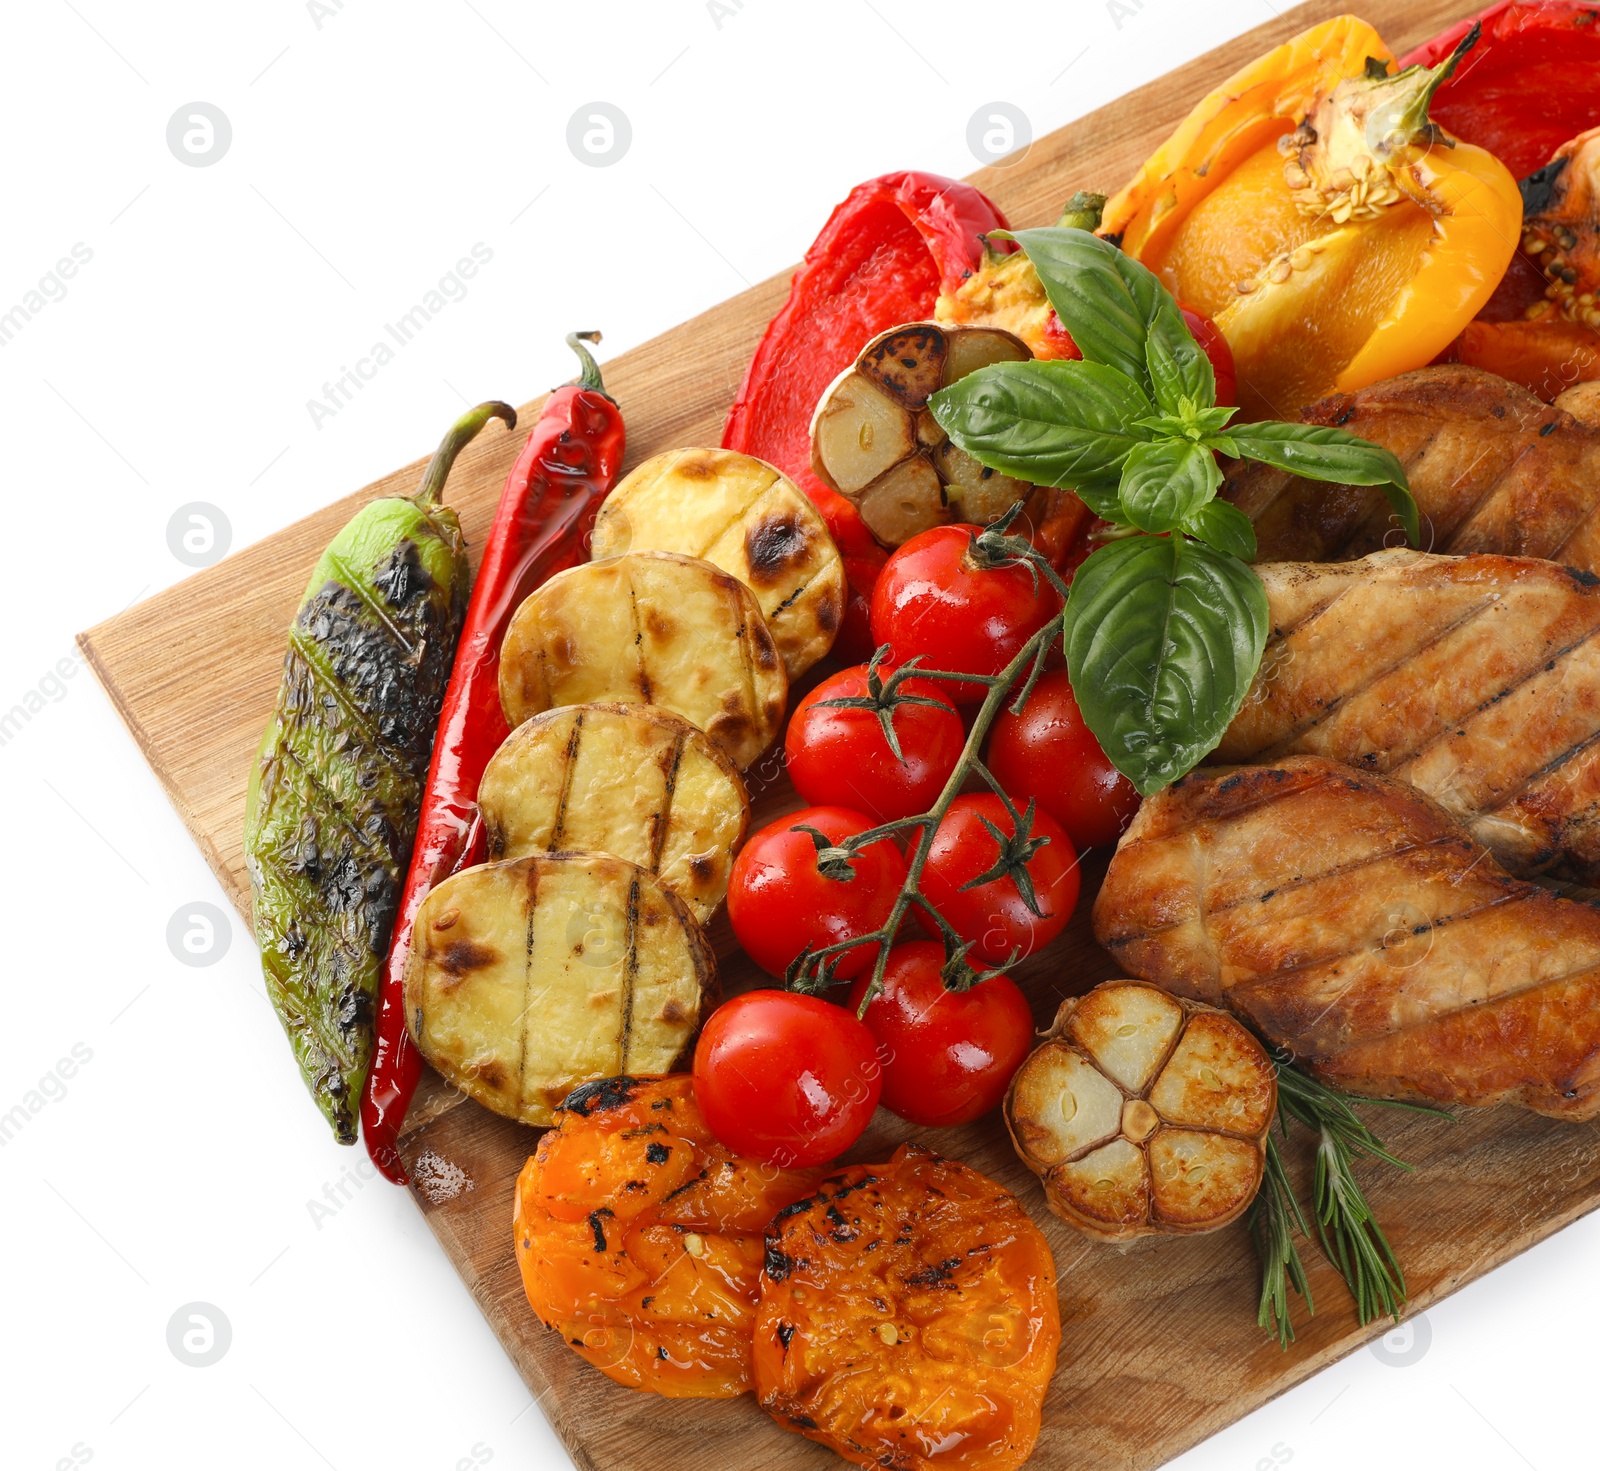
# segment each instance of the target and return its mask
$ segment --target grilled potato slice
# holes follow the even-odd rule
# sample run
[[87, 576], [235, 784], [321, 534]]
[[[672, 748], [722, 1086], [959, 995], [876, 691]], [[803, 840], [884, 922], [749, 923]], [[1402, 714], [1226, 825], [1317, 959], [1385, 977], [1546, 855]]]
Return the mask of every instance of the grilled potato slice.
[[679, 900], [644, 869], [608, 854], [569, 853], [528, 857], [469, 868], [440, 884], [418, 910], [404, 982], [407, 1022], [425, 1059], [449, 1081], [495, 1112], [531, 1125], [551, 1125], [556, 1107], [578, 1084], [620, 1073], [666, 1073], [686, 1057], [702, 1012], [716, 1002], [714, 958], [699, 926]]
[[736, 578], [705, 561], [668, 552], [639, 551], [571, 568], [553, 577], [525, 600], [514, 616], [503, 642], [499, 678], [502, 707], [512, 729], [545, 710], [568, 704], [618, 702], [658, 705], [677, 713], [701, 729], [742, 769], [751, 765], [781, 729], [788, 678], [755, 596]]
[[1228, 1225], [1248, 1208], [1263, 1178], [1266, 1135], [1276, 1110], [1276, 1070], [1260, 1044], [1233, 1016], [1137, 981], [1115, 980], [1063, 1003], [1042, 1045], [1023, 1062], [1008, 1091], [1004, 1113], [1018, 1155], [1044, 1182], [1049, 1207], [1057, 1216], [1089, 1236], [1118, 1242], [1153, 1233], [1194, 1234]]
[[596, 560], [646, 548], [698, 557], [736, 576], [755, 594], [791, 680], [829, 652], [846, 607], [846, 580], [837, 548], [814, 505], [785, 474], [762, 460], [731, 450], [693, 448], [669, 451], [640, 464], [604, 500], [593, 531], [592, 551]]
[[478, 796], [491, 860], [520, 858], [536, 852], [601, 851], [641, 865], [681, 899], [698, 921], [705, 924], [725, 895], [732, 854], [745, 836], [749, 806], [744, 784], [733, 762], [690, 722], [660, 706], [587, 704], [559, 708], [530, 719], [507, 738], [485, 769]]

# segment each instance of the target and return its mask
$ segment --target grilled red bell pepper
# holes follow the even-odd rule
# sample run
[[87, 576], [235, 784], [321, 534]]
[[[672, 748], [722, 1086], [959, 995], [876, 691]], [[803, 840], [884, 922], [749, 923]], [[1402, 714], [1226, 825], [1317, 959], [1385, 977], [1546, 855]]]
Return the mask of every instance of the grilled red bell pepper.
[[1456, 137], [1494, 152], [1518, 180], [1544, 165], [1562, 144], [1600, 123], [1600, 4], [1593, 0], [1502, 0], [1477, 16], [1459, 22], [1401, 59], [1399, 66], [1435, 66], [1451, 54], [1475, 23], [1483, 26], [1479, 42], [1432, 98], [1429, 117]]
[[940, 176], [908, 171], [888, 174], [857, 186], [833, 212], [794, 276], [788, 300], [771, 322], [752, 359], [725, 426], [722, 445], [765, 459], [792, 477], [817, 504], [841, 552], [852, 592], [837, 644], [842, 657], [865, 659], [872, 649], [865, 615], [873, 584], [886, 556], [849, 502], [822, 484], [811, 471], [810, 419], [824, 391], [874, 334], [901, 323], [930, 318], [941, 290], [954, 290], [983, 260], [982, 233], [1008, 227], [1004, 215], [975, 187]]
[[501, 644], [510, 619], [527, 595], [552, 575], [585, 559], [597, 508], [618, 477], [624, 454], [624, 425], [617, 405], [604, 390], [599, 370], [580, 338], [598, 342], [599, 333], [576, 333], [567, 338], [583, 364], [580, 379], [551, 393], [503, 492], [473, 588], [435, 740], [412, 857], [381, 982], [375, 1053], [362, 1099], [362, 1134], [372, 1160], [387, 1179], [403, 1185], [407, 1179], [397, 1146], [405, 1115], [421, 1075], [422, 1061], [406, 1029], [402, 989], [412, 923], [423, 900], [440, 881], [482, 857], [481, 825], [477, 821], [476, 796], [484, 768], [509, 731], [499, 701], [498, 672]]

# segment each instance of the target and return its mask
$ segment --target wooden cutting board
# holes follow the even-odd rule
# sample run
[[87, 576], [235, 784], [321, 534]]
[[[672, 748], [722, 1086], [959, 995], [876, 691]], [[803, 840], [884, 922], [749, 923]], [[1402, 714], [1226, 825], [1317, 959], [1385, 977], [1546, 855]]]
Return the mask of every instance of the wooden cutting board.
[[[925, 1137], [1017, 1191], [1050, 1237], [1060, 1272], [1063, 1346], [1033, 1465], [1062, 1469], [1156, 1466], [1384, 1331], [1385, 1323], [1360, 1327], [1338, 1278], [1310, 1245], [1304, 1249], [1318, 1311], [1286, 1354], [1255, 1325], [1257, 1264], [1244, 1226], [1187, 1241], [1157, 1240], [1123, 1250], [1091, 1244], [1054, 1221], [995, 1119]], [[79, 636], [79, 644], [211, 865], [243, 914], [249, 909], [240, 838], [246, 777], [277, 686], [286, 630], [317, 553], [365, 499], [416, 487], [421, 460]], [[666, 1401], [616, 1387], [540, 1326], [523, 1299], [510, 1236], [512, 1182], [537, 1136], [490, 1114], [431, 1078], [414, 1108], [405, 1147], [419, 1207], [579, 1466], [600, 1471], [675, 1471], [687, 1463], [745, 1471], [837, 1464], [829, 1451], [779, 1429], [747, 1397], [733, 1402]], [[1364, 1169], [1374, 1203], [1410, 1278], [1412, 1310], [1420, 1310], [1600, 1204], [1600, 1132], [1496, 1110], [1449, 1121], [1379, 1114], [1380, 1129], [1416, 1172]], [[1198, 98], [1250, 58], [1343, 7], [1317, 0], [1291, 11], [1035, 144], [1023, 160], [974, 176], [1018, 225], [1049, 224], [1073, 189], [1118, 187]], [[788, 275], [777, 277], [605, 365], [606, 380], [626, 412], [632, 463], [671, 446], [718, 443], [723, 418], [759, 335], [786, 293]], [[1062, 999], [1114, 974], [1090, 935], [1087, 914], [1104, 862], [1088, 859], [1081, 913], [1067, 936], [1026, 964], [1020, 979], [1042, 1025]], [[459, 461], [449, 492], [473, 545], [480, 542], [522, 438], [489, 428]], [[1373, 0], [1363, 11], [1399, 53], [1459, 16], [1463, 0]], [[759, 818], [797, 804], [778, 763], [754, 773]], [[851, 1158], [880, 1158], [914, 1130], [882, 1112]], [[713, 933], [730, 993], [758, 982], [723, 925]], [[1306, 1167], [1302, 1139], [1293, 1164]]]

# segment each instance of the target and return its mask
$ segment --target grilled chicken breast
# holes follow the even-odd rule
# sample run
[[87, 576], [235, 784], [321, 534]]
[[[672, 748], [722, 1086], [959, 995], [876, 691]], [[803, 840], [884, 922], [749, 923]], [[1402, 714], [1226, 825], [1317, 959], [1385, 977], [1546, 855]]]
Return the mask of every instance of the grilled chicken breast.
[[1116, 852], [1094, 910], [1095, 935], [1127, 971], [1178, 994], [1230, 1009], [1332, 1086], [1363, 1096], [1476, 1105], [1514, 1103], [1556, 1118], [1583, 1120], [1600, 1113], [1600, 911], [1510, 876], [1436, 805], [1401, 783], [1304, 755], [1261, 767], [1199, 771], [1145, 801]]
[[[1565, 395], [1553, 406], [1486, 370], [1457, 365], [1423, 368], [1310, 406], [1300, 415], [1306, 423], [1339, 427], [1392, 450], [1404, 465], [1421, 514], [1424, 549], [1454, 553], [1492, 552], [1550, 558], [1582, 569], [1600, 571], [1600, 426], [1590, 399]], [[1403, 544], [1403, 535], [1380, 490], [1306, 480], [1255, 462], [1233, 462], [1221, 493], [1255, 522], [1259, 561], [1326, 561], [1360, 557], [1382, 547]]]
[[1344, 563], [1259, 565], [1272, 616], [1272, 630], [1255, 683], [1211, 759], [1216, 763], [1269, 762], [1297, 753], [1322, 755], [1404, 780], [1436, 800], [1508, 869], [1525, 877], [1548, 871], [1589, 884], [1600, 878], [1600, 627], [1600, 582], [1541, 560], [1492, 556], [1440, 557], [1399, 549]]

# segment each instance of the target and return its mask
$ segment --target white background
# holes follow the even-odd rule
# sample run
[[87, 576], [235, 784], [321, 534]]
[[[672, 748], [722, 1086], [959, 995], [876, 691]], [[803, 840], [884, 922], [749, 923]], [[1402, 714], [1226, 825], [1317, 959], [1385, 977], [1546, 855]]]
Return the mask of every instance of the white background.
[[[32, 703], [34, 716], [0, 748], [8, 837], [0, 1110], [24, 1108], [3, 1149], [0, 1463], [23, 1469], [79, 1464], [144, 1468], [563, 1467], [565, 1456], [404, 1192], [353, 1172], [365, 1154], [336, 1147], [307, 1099], [263, 994], [250, 938], [235, 918], [228, 951], [208, 967], [180, 964], [165, 940], [174, 913], [226, 901], [92, 677], [72, 663], [72, 634], [187, 575], [168, 545], [168, 519], [190, 501], [222, 508], [237, 548], [427, 450], [467, 400], [524, 400], [572, 373], [562, 334], [599, 326], [612, 356], [793, 262], [852, 183], [893, 167], [968, 173], [967, 121], [985, 102], [1010, 101], [1042, 134], [1269, 16], [1267, 0], [963, 0], [664, 0], [529, 5], [507, 0], [38, 1], [5, 5], [0, 126], [6, 145], [0, 312], [21, 301], [80, 242], [93, 258], [0, 348], [9, 537], [0, 708]], [[1582, 1223], [1430, 1312], [1431, 1344], [1404, 1367], [1362, 1351], [1182, 1458], [1184, 1471], [1356, 1465], [1555, 1468], [1592, 1462], [1593, 1337], [1587, 1326], [1600, 1300], [1600, 1225]], [[351, 403], [317, 425], [306, 406], [479, 241], [494, 259]], [[622, 108], [633, 144], [613, 167], [585, 167], [566, 147], [567, 119], [596, 99]], [[194, 100], [222, 109], [232, 147], [209, 167], [185, 167], [166, 145], [168, 118]], [[203, 1369], [168, 1350], [168, 1320], [191, 1302], [211, 1303], [232, 1327], [227, 1353]]]

